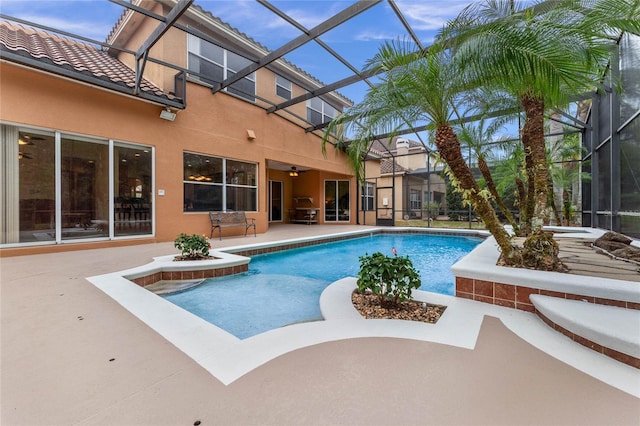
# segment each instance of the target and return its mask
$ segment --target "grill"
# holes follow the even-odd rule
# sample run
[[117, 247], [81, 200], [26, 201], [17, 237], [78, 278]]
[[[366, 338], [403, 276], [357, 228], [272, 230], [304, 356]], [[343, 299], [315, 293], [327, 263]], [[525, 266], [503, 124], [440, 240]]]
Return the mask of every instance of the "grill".
[[318, 223], [319, 210], [313, 203], [313, 197], [294, 197], [295, 208], [289, 210], [290, 220], [293, 223], [300, 223], [309, 224]]

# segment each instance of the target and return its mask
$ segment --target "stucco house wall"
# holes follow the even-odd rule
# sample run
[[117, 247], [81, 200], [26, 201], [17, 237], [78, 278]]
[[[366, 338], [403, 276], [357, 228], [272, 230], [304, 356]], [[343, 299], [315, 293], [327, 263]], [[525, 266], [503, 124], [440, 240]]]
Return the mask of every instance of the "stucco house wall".
[[[258, 233], [268, 229], [267, 192], [269, 179], [275, 177], [284, 182], [285, 199], [290, 207], [292, 195], [314, 196], [321, 208], [325, 179], [351, 179], [352, 194], [356, 195], [352, 175], [343, 155], [332, 152], [325, 158], [322, 154], [319, 137], [274, 114], [267, 115], [263, 109], [224, 93], [212, 95], [209, 88], [193, 83], [188, 83], [189, 108], [178, 112], [174, 122], [159, 119], [160, 106], [47, 74], [2, 62], [0, 66], [0, 120], [7, 124], [54, 130], [81, 136], [155, 146], [155, 237], [136, 239], [137, 243], [150, 240], [163, 241], [173, 240], [180, 232], [204, 234], [208, 235], [210, 226], [207, 213], [184, 213], [183, 208], [183, 155], [185, 151], [252, 162], [258, 164], [258, 211], [246, 214], [256, 219]], [[268, 159], [312, 169], [297, 178], [290, 178], [287, 173], [268, 170]], [[3, 248], [2, 255], [55, 250], [56, 246]], [[239, 229], [230, 228], [225, 230], [225, 235], [235, 234]], [[255, 139], [249, 139], [246, 132], [250, 129], [256, 134]], [[108, 244], [110, 242], [95, 242], [92, 246]], [[77, 248], [86, 247], [87, 243], [79, 242]], [[355, 208], [355, 196], [352, 196], [353, 212]], [[355, 223], [356, 217], [352, 216], [350, 223]], [[158, 195], [160, 189], [165, 195]]]

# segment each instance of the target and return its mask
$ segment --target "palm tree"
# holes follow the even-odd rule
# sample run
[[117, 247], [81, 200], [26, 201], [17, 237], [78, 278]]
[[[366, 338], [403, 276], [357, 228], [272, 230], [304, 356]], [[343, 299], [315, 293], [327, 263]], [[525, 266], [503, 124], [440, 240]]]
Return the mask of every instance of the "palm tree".
[[478, 215], [495, 238], [501, 249], [506, 262], [510, 264], [521, 264], [521, 251], [512, 245], [510, 236], [501, 225], [489, 200], [490, 195], [479, 187], [462, 154], [460, 142], [450, 122], [461, 93], [457, 78], [459, 74], [446, 51], [433, 47], [427, 51], [419, 50], [411, 42], [386, 42], [367, 64], [366, 69], [383, 73], [379, 82], [369, 89], [363, 101], [353, 107], [331, 122], [325, 134], [323, 150], [328, 136], [335, 127], [353, 131], [354, 135], [345, 147], [352, 166], [360, 180], [362, 179], [362, 158], [374, 134], [393, 133], [408, 123], [412, 125], [428, 122], [435, 131], [435, 144], [443, 161], [447, 164], [453, 184], [458, 186], [466, 200], [470, 202]]
[[[561, 143], [557, 144], [550, 149], [549, 154], [550, 173], [552, 178], [552, 186], [560, 189], [562, 202], [562, 217], [566, 226], [569, 226], [573, 217], [572, 198], [574, 186], [579, 179], [586, 181], [590, 179], [590, 175], [581, 171], [578, 163], [582, 157], [583, 151], [578, 137], [576, 133], [569, 135], [565, 135]], [[563, 223], [559, 219], [558, 224]]]
[[499, 161], [495, 161], [497, 165], [493, 174], [496, 182], [496, 187], [498, 191], [503, 199], [513, 196], [515, 205], [519, 207], [519, 223], [526, 223], [526, 210], [525, 208], [527, 199], [526, 178], [524, 171], [524, 153], [521, 143], [514, 144], [504, 148], [505, 154]]
[[478, 168], [484, 179], [486, 185], [493, 198], [510, 225], [512, 226], [517, 234], [518, 225], [510, 210], [505, 204], [498, 190], [492, 175], [490, 166], [487, 161], [492, 155], [492, 150], [498, 148], [500, 143], [496, 144], [488, 144], [493, 140], [495, 136], [502, 128], [503, 124], [503, 120], [499, 120], [489, 124], [486, 119], [481, 119], [475, 124], [471, 124], [463, 125], [461, 130], [458, 132], [460, 141], [469, 146], [475, 155], [478, 164]]
[[[527, 219], [532, 221], [525, 224], [525, 231], [539, 229], [548, 213], [546, 209], [549, 175], [545, 152], [544, 127], [544, 115], [547, 108], [564, 105], [572, 94], [580, 94], [594, 89], [603, 74], [613, 42], [604, 33], [596, 31], [604, 25], [587, 28], [586, 21], [592, 22], [602, 13], [601, 9], [584, 7], [587, 2], [576, 0], [561, 0], [538, 3], [534, 8], [522, 9], [519, 4], [509, 0], [488, 0], [484, 3], [470, 5], [442, 32], [441, 37], [445, 45], [453, 49], [456, 64], [464, 73], [468, 84], [498, 88], [518, 98], [526, 118], [521, 133], [525, 156], [528, 183], [534, 189], [533, 196], [527, 199]], [[618, 15], [615, 20], [602, 16], [605, 22], [615, 21], [608, 28], [620, 26], [620, 22], [628, 23]], [[606, 0], [609, 4], [635, 2], [639, 0]]]

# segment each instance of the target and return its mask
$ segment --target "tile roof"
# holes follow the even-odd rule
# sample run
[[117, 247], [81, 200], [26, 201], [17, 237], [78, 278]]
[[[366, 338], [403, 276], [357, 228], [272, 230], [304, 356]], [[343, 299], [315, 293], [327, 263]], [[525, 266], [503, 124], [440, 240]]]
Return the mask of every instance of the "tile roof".
[[409, 170], [401, 166], [391, 158], [387, 158], [383, 160], [382, 160], [380, 164], [380, 173], [383, 174], [390, 174], [394, 172], [393, 167], [395, 162], [395, 173], [401, 173], [406, 171]]
[[[52, 65], [61, 69], [77, 73], [81, 75], [95, 78], [98, 85], [100, 81], [112, 83], [133, 94], [133, 89], [135, 85], [135, 72], [119, 60], [90, 45], [5, 21], [0, 21], [0, 55], [6, 58], [8, 53], [16, 54], [25, 58], [30, 58], [45, 65]], [[169, 100], [178, 100], [178, 98], [165, 92], [147, 80], [143, 78], [140, 84], [140, 89], [142, 93]]]

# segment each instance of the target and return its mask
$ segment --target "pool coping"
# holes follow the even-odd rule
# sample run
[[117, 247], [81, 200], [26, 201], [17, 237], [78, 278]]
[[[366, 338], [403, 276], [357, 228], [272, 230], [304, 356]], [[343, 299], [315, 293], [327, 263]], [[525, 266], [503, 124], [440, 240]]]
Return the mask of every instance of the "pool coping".
[[[163, 299], [124, 277], [143, 272], [156, 262], [157, 258], [150, 264], [118, 272], [86, 278], [93, 284], [191, 358], [224, 384], [228, 385], [250, 371], [279, 356], [296, 349], [336, 340], [370, 337], [393, 337], [445, 344], [468, 349], [474, 349], [484, 316], [497, 317], [513, 332], [539, 349], [564, 362], [627, 393], [640, 397], [640, 373], [634, 369], [576, 344], [567, 343], [564, 337], [547, 326], [534, 314], [494, 305], [490, 305], [456, 297], [420, 291], [414, 291], [415, 299], [448, 306], [437, 324], [429, 324], [398, 320], [366, 320], [353, 315], [350, 294], [355, 287], [355, 277], [345, 278], [329, 285], [322, 296], [321, 309], [326, 316], [324, 321], [297, 324], [273, 330], [242, 340]], [[295, 243], [313, 240], [323, 240], [342, 235], [364, 235], [391, 230], [382, 228], [325, 235], [323, 239], [314, 237], [285, 240], [274, 243], [245, 245], [227, 248], [218, 252], [232, 253], [264, 246], [281, 246], [285, 243]], [[428, 231], [421, 233], [476, 236], [489, 234], [473, 230], [460, 230]], [[415, 232], [417, 228], [394, 228], [393, 232]], [[217, 256], [215, 249], [211, 254]]]

